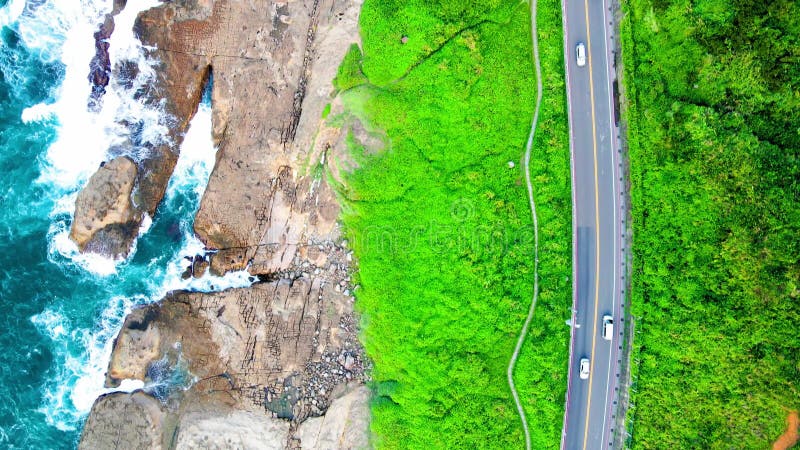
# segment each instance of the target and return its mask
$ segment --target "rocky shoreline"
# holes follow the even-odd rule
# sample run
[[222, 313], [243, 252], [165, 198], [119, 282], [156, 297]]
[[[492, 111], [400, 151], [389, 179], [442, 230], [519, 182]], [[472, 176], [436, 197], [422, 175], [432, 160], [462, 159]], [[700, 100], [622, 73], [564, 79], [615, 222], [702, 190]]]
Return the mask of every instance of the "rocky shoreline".
[[[105, 386], [116, 387], [124, 379], [142, 380], [146, 388], [130, 393], [110, 393], [96, 400], [79, 442], [82, 449], [133, 448], [363, 448], [368, 446], [368, 363], [358, 339], [358, 321], [353, 310], [352, 255], [336, 223], [341, 209], [327, 176], [339, 182], [340, 167], [331, 162], [348, 160], [344, 132], [326, 124], [321, 112], [329, 103], [338, 108], [331, 81], [350, 43], [358, 42], [359, 1], [320, 0], [279, 2], [265, 1], [181, 0], [166, 2], [139, 15], [134, 29], [158, 65], [154, 83], [141, 93], [143, 103], [161, 104], [170, 118], [168, 138], [159, 146], [132, 141], [109, 151], [109, 158], [78, 195], [71, 236], [81, 250], [116, 258], [126, 258], [146, 217], [155, 215], [178, 157], [179, 146], [209, 82], [211, 90], [213, 138], [218, 147], [217, 160], [194, 222], [195, 232], [206, 246], [206, 254], [191, 256], [185, 277], [245, 269], [258, 280], [252, 287], [211, 293], [173, 292], [159, 302], [133, 310], [115, 341]], [[105, 39], [114, 31], [113, 16], [125, 8], [119, 0], [97, 36], [97, 53], [90, 77], [94, 85], [90, 106], [100, 103], [108, 78], [129, 68], [109, 66]]]

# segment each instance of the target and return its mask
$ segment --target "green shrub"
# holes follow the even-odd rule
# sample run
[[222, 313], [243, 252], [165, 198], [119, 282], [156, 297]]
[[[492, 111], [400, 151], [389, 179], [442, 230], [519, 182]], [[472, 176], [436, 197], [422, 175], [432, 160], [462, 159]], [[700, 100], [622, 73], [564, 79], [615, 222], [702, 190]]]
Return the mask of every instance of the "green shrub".
[[632, 442], [633, 448], [766, 448], [784, 429], [786, 408], [800, 408], [800, 368], [797, 357], [800, 350], [798, 292], [800, 281], [800, 154], [800, 62], [797, 43], [800, 38], [800, 9], [794, 1], [750, 2], [739, 0], [626, 0], [623, 33], [623, 62], [630, 105], [626, 115], [629, 124], [634, 244], [633, 312], [638, 319], [635, 343], [638, 360]]
[[[367, 80], [363, 73], [361, 68], [362, 58], [362, 54], [361, 50], [357, 44], [352, 44], [345, 56], [338, 70], [337, 75], [333, 80], [333, 84], [336, 89], [340, 91], [345, 91], [362, 84], [366, 82]], [[326, 111], [330, 111], [329, 107], [327, 107]]]

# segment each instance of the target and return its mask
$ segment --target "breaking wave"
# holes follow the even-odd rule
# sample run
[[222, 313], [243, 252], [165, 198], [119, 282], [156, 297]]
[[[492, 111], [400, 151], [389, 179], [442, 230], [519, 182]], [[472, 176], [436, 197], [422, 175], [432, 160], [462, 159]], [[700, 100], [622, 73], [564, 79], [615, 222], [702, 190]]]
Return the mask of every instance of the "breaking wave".
[[[198, 279], [181, 277], [190, 257], [204, 252], [203, 244], [193, 235], [193, 218], [216, 158], [211, 136], [211, 111], [208, 97], [200, 107], [181, 146], [181, 154], [158, 214], [144, 222], [134, 252], [124, 262], [80, 254], [68, 236], [75, 196], [114, 147], [136, 160], [145, 144], [168, 143], [167, 132], [170, 119], [159, 105], [147, 105], [134, 94], [145, 88], [154, 75], [154, 64], [131, 29], [138, 12], [160, 4], [155, 0], [128, 0], [108, 44], [112, 67], [123, 62], [137, 66], [133, 78], [121, 79], [113, 72], [99, 108], [87, 108], [92, 88], [88, 79], [90, 63], [95, 53], [94, 34], [112, 8], [113, 0], [0, 0], [0, 116], [5, 128], [0, 135], [0, 197], [8, 208], [0, 213], [0, 241], [9, 243], [0, 256], [0, 307], [10, 312], [0, 322], [6, 329], [0, 340], [6, 351], [0, 361], [7, 379], [31, 380], [12, 388], [10, 380], [0, 386], [0, 395], [11, 400], [0, 406], [0, 421], [13, 416], [13, 426], [0, 429], [0, 446], [35, 448], [73, 447], [79, 427], [97, 397], [108, 391], [102, 386], [114, 338], [131, 308], [162, 298], [168, 291], [178, 289], [208, 291], [252, 285], [253, 279], [245, 270], [219, 277], [208, 274]], [[130, 390], [143, 387], [141, 382], [127, 380], [121, 388]]]

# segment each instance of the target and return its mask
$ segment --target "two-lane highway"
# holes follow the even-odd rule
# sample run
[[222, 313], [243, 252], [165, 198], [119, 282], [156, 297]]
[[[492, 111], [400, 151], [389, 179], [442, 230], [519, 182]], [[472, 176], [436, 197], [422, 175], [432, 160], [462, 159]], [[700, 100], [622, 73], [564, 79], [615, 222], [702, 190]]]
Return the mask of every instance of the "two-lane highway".
[[[617, 398], [618, 364], [622, 326], [621, 303], [622, 282], [621, 277], [622, 233], [618, 155], [618, 131], [614, 117], [612, 84], [614, 80], [611, 14], [607, 0], [562, 0], [571, 149], [573, 201], [573, 276], [574, 302], [568, 388], [561, 448], [566, 449], [608, 449], [612, 440], [613, 418]], [[603, 336], [603, 315], [610, 315], [613, 319], [613, 331], [610, 341]], [[589, 360], [589, 372], [586, 378], [580, 377], [580, 361], [585, 358]], [[585, 49], [585, 60], [579, 64], [576, 48], [580, 43]]]

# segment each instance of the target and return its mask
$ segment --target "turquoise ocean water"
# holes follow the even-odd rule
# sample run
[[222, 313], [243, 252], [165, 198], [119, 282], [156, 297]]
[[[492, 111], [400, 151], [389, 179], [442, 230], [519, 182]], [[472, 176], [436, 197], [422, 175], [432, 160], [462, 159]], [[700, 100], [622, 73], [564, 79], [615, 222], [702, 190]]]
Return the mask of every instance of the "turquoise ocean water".
[[[181, 149], [181, 156], [164, 201], [149, 227], [142, 230], [135, 252], [127, 261], [116, 262], [79, 256], [67, 237], [75, 194], [105, 157], [108, 146], [127, 140], [133, 143], [128, 154], [138, 158], [136, 143], [161, 140], [167, 119], [161, 111], [144, 108], [134, 100], [133, 91], [146, 84], [153, 64], [142, 57], [140, 44], [129, 31], [136, 11], [152, 6], [155, 0], [130, 0], [111, 42], [112, 61], [134, 60], [140, 67], [140, 76], [129, 85], [113, 78], [100, 112], [88, 112], [88, 63], [94, 51], [93, 33], [112, 3], [106, 0], [0, 0], [0, 253], [0, 448], [53, 449], [76, 448], [81, 426], [95, 398], [104, 392], [102, 383], [112, 341], [127, 311], [137, 304], [154, 301], [173, 288], [205, 290], [250, 284], [246, 273], [230, 274], [223, 279], [210, 277], [190, 281], [180, 280], [186, 256], [199, 252], [203, 245], [191, 235], [191, 222], [215, 158], [210, 136], [210, 110], [208, 100], [201, 107]], [[138, 121], [141, 131], [132, 137], [114, 124], [121, 118]], [[141, 387], [141, 383], [129, 382], [128, 388]]]

